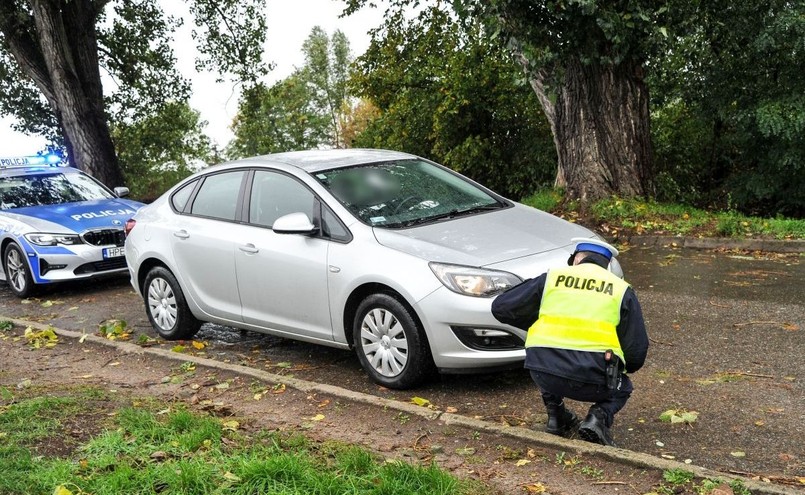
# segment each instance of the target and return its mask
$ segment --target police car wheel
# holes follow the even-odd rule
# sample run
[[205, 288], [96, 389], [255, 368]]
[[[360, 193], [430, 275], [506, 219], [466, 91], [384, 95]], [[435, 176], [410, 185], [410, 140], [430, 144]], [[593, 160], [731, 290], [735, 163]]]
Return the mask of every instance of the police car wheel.
[[381, 293], [371, 295], [362, 301], [357, 310], [353, 326], [353, 343], [362, 366], [374, 381], [388, 388], [401, 389], [410, 388], [420, 383], [429, 376], [434, 368], [429, 346], [421, 326], [414, 316], [412, 311], [391, 294]]
[[16, 296], [24, 298], [33, 295], [37, 288], [33, 281], [27, 261], [20, 247], [14, 243], [10, 243], [6, 248], [3, 257], [3, 263], [7, 282], [10, 289]]
[[160, 336], [168, 340], [191, 339], [199, 330], [201, 322], [194, 317], [188, 307], [178, 282], [174, 276], [168, 269], [159, 266], [151, 269], [146, 276], [143, 287], [146, 311], [151, 324]]

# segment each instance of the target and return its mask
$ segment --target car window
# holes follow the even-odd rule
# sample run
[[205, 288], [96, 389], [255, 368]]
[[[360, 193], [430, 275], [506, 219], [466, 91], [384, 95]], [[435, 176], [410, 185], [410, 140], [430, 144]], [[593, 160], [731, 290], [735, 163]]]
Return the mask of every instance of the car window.
[[317, 172], [315, 177], [349, 210], [358, 218], [368, 225], [388, 228], [406, 227], [458, 216], [475, 214], [509, 206], [462, 177], [443, 168], [422, 160], [412, 159], [377, 163]]
[[315, 195], [306, 187], [294, 178], [275, 172], [260, 170], [255, 172], [252, 185], [249, 212], [249, 222], [262, 226], [271, 227], [278, 218], [291, 213], [302, 212], [306, 214], [309, 219], [313, 219], [313, 210], [315, 202]]
[[193, 202], [191, 214], [227, 220], [235, 220], [237, 208], [237, 202], [242, 180], [246, 171], [234, 171], [207, 176]]
[[32, 206], [50, 205], [83, 201], [114, 198], [114, 196], [92, 178], [81, 173], [57, 173], [53, 174], [40, 174], [21, 176], [4, 177], [0, 178], [0, 209], [8, 209]]
[[332, 211], [329, 208], [322, 206], [322, 234], [326, 237], [336, 240], [343, 241], [349, 241], [351, 238], [351, 234], [343, 225]]
[[185, 185], [174, 193], [171, 199], [171, 202], [175, 210], [179, 212], [183, 211], [193, 191], [195, 186], [198, 181], [197, 180], [189, 183]]

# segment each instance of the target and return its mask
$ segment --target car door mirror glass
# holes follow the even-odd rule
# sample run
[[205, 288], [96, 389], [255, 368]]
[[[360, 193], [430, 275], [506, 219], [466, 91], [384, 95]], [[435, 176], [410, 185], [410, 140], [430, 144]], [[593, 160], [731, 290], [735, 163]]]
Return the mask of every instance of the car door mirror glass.
[[282, 216], [275, 221], [272, 228], [275, 233], [284, 234], [298, 234], [309, 235], [317, 233], [318, 229], [314, 226], [306, 214], [301, 212], [296, 212]]

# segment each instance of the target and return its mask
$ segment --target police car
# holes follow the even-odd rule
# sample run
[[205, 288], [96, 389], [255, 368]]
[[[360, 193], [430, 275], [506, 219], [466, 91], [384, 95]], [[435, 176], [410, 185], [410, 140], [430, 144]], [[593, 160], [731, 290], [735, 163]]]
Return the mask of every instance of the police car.
[[112, 192], [95, 179], [74, 168], [63, 165], [59, 155], [0, 158], [0, 252], [2, 263], [2, 278], [6, 280], [11, 291], [19, 297], [29, 297], [42, 284], [114, 274], [127, 274], [124, 246], [125, 241], [124, 224], [144, 204], [122, 198], [129, 194], [128, 188], [118, 186]]

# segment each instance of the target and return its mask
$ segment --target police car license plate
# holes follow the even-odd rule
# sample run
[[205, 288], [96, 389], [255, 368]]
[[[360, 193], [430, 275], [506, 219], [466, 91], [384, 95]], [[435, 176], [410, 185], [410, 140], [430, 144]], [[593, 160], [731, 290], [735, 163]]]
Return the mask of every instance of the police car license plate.
[[114, 247], [110, 248], [103, 248], [103, 255], [104, 259], [120, 257], [125, 255], [125, 247]]

